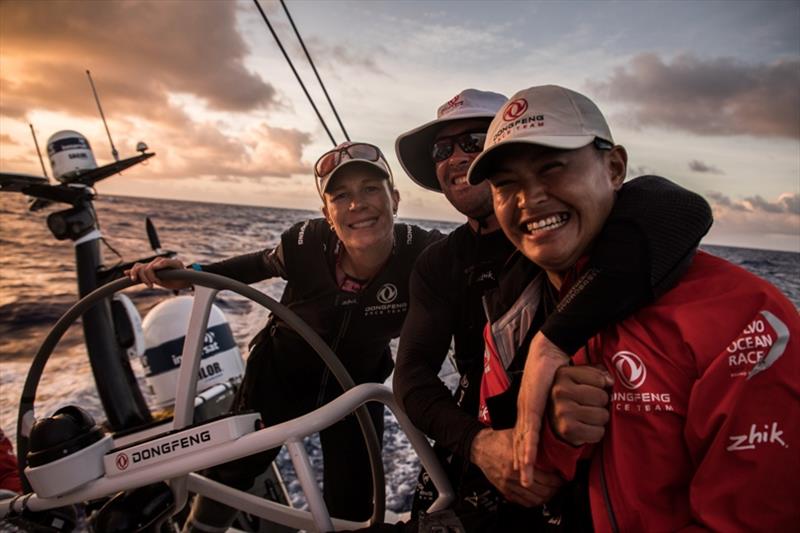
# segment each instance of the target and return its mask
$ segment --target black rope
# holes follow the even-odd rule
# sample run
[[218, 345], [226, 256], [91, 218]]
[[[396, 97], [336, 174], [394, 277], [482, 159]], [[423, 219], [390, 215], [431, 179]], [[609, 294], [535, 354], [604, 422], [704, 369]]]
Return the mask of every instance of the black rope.
[[324, 120], [307, 90], [304, 84], [282, 44], [280, 40], [269, 21], [258, 0], [253, 0], [263, 19], [279, 47], [305, 94], [312, 107], [334, 146], [338, 145]]
[[289, 12], [284, 0], [280, 0], [280, 2], [296, 36], [297, 37], [306, 56], [317, 79], [328, 102], [341, 129], [347, 141], [350, 141], [349, 136], [330, 97], [323, 82], [320, 77], [314, 63], [294, 22]]
[[[100, 239], [119, 259], [115, 266], [122, 264], [124, 260], [121, 254], [106, 240], [104, 236], [101, 235]], [[97, 221], [97, 230], [99, 231], [101, 230], [100, 223], [95, 211], [94, 207], [92, 205], [91, 209], [93, 214], [93, 218]], [[92, 188], [94, 196], [96, 196], [96, 191]]]
[[121, 254], [103, 237], [101, 235], [101, 240], [110, 251], [114, 253], [119, 259], [119, 260], [115, 266], [119, 265], [123, 262], [123, 258]]

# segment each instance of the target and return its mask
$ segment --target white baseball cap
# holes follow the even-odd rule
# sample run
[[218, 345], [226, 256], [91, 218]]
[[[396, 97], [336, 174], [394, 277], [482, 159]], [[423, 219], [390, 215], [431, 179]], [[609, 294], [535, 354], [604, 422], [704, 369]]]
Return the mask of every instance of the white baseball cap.
[[435, 167], [431, 154], [432, 147], [436, 136], [441, 129], [452, 122], [465, 119], [476, 118], [492, 119], [508, 98], [502, 94], [474, 89], [466, 89], [438, 107], [436, 119], [400, 135], [395, 142], [396, 154], [401, 165], [413, 181], [424, 188], [438, 192], [442, 192], [436, 176]]
[[483, 152], [473, 161], [468, 173], [468, 179], [471, 184], [483, 182], [487, 155], [501, 146], [515, 143], [534, 144], [563, 149], [578, 149], [591, 143], [597, 138], [613, 145], [613, 139], [607, 123], [599, 108], [587, 97], [569, 89], [554, 85], [546, 85], [533, 87], [517, 92], [497, 114], [489, 126]]
[[340, 144], [333, 149], [326, 152], [318, 159], [314, 166], [314, 171], [318, 192], [323, 199], [329, 185], [340, 169], [351, 164], [356, 164], [377, 168], [388, 180], [393, 187], [392, 173], [387, 161], [380, 148], [369, 143], [348, 141]]

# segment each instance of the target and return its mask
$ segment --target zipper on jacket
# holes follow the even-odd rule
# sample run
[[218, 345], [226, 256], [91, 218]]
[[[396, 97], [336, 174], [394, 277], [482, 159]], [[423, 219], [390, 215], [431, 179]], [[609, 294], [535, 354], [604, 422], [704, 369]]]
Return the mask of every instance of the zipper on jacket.
[[603, 457], [604, 447], [601, 443], [600, 451], [600, 477], [604, 501], [611, 528], [614, 533], [617, 533], [619, 530], [608, 490], [607, 485]]
[[[338, 331], [337, 335], [331, 345], [331, 349], [338, 358], [336, 351], [342, 338], [347, 330], [352, 312], [352, 308], [347, 308]], [[323, 371], [320, 386], [316, 403], [316, 407], [320, 407], [324, 403], [325, 393], [330, 375], [330, 370], [326, 365]]]
[[[600, 464], [600, 479], [605, 507], [612, 531], [616, 533], [619, 531], [618, 525], [616, 519], [607, 485], [603, 456], [604, 449], [604, 445], [601, 441], [600, 447], [598, 451]], [[601, 361], [596, 361], [593, 357], [588, 341], [584, 344], [584, 348], [586, 355], [588, 364], [597, 364]]]
[[[599, 451], [600, 471], [600, 478], [604, 502], [608, 518], [613, 532], [617, 533], [619, 530], [608, 489], [605, 471], [605, 465], [603, 457], [604, 449], [605, 447], [603, 442], [601, 442]], [[584, 349], [585, 349], [588, 361], [592, 364], [597, 364], [597, 361], [593, 361], [592, 355], [587, 341]]]

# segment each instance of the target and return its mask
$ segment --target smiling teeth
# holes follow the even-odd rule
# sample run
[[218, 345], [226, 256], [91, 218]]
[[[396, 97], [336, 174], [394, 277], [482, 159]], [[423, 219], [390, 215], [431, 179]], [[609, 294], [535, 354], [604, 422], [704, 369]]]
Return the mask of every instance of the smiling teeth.
[[351, 227], [355, 229], [359, 229], [363, 228], [370, 227], [375, 224], [375, 219], [371, 219], [369, 220], [360, 222], [352, 224], [351, 223]]
[[456, 185], [460, 185], [466, 183], [467, 183], [467, 178], [466, 176], [463, 176], [456, 178], [453, 180], [453, 184]]
[[565, 224], [569, 217], [566, 213], [555, 215], [553, 215], [543, 219], [527, 223], [527, 230], [531, 233], [536, 233], [542, 231], [552, 230], [562, 226]]

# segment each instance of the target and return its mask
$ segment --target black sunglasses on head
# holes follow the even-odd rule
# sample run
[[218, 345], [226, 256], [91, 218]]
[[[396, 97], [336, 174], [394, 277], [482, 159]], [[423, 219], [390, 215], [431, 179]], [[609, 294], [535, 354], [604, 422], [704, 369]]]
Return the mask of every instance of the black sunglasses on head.
[[614, 148], [614, 144], [599, 137], [595, 137], [593, 143], [595, 147], [599, 150], [608, 151], [612, 150]]
[[445, 160], [452, 156], [454, 152], [454, 147], [456, 142], [464, 153], [480, 153], [483, 149], [487, 135], [485, 131], [479, 131], [475, 132], [467, 132], [445, 137], [441, 137], [434, 142], [431, 153], [433, 161], [437, 163]]

